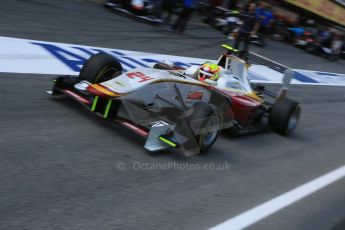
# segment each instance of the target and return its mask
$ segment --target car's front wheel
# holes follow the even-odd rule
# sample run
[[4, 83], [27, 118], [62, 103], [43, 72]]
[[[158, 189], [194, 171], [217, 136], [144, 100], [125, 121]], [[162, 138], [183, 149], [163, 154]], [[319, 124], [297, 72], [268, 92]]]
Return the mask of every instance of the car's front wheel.
[[192, 113], [188, 120], [189, 125], [197, 143], [201, 153], [207, 152], [216, 141], [221, 131], [223, 121], [221, 112], [213, 106], [205, 103], [201, 103], [201, 102], [194, 105]]
[[85, 80], [91, 83], [99, 83], [110, 80], [119, 75], [122, 74], [123, 69], [121, 63], [114, 57], [108, 54], [103, 53], [99, 53], [92, 56], [87, 60], [83, 66], [81, 71], [79, 77], [81, 80]]

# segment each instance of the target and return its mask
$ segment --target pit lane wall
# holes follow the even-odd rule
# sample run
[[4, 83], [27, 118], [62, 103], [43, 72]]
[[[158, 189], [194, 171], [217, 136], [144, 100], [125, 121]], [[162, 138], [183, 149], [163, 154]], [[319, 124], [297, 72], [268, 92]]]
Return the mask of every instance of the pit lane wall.
[[[157, 62], [163, 60], [167, 60], [175, 63], [176, 65], [187, 68], [191, 65], [199, 65], [209, 60], [204, 59], [185, 57], [167, 55], [105, 48], [59, 43], [32, 40], [4, 37], [0, 37], [0, 72], [15, 73], [43, 74], [64, 75], [78, 75], [83, 64], [91, 55], [100, 52], [104, 52], [115, 56], [122, 64], [125, 71], [138, 67], [151, 67]], [[331, 85], [338, 86], [345, 86], [345, 74], [340, 74], [301, 70], [297, 70], [291, 84]], [[278, 72], [261, 65], [253, 65], [249, 70], [249, 76], [251, 81], [261, 83], [281, 83], [283, 75]]]

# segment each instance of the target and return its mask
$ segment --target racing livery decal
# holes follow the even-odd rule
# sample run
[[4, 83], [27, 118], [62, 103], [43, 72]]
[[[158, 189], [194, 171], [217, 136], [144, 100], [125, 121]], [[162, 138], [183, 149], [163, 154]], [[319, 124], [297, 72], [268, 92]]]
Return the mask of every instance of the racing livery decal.
[[187, 99], [192, 100], [202, 100], [203, 94], [203, 92], [195, 91], [190, 91], [187, 96]]
[[[187, 68], [192, 65], [199, 65], [209, 60], [206, 59], [184, 57], [131, 51], [69, 44], [40, 41], [7, 37], [0, 37], [0, 72], [18, 73], [49, 74], [72, 75], [78, 75], [84, 62], [92, 55], [100, 52], [111, 54], [119, 60], [125, 71], [136, 68], [145, 67], [151, 67], [156, 63], [163, 60], [169, 61], [180, 67]], [[329, 85], [345, 86], [345, 74], [327, 73], [321, 73], [316, 71], [296, 70], [298, 74], [295, 75], [291, 83], [296, 84]], [[281, 83], [283, 75], [262, 65], [253, 65], [249, 70], [249, 77], [252, 82], [263, 83]]]
[[154, 79], [150, 77], [145, 75], [144, 73], [140, 72], [131, 72], [125, 75], [129, 76], [128, 77], [132, 79], [139, 78], [139, 82], [141, 83], [147, 81], [152, 80]]

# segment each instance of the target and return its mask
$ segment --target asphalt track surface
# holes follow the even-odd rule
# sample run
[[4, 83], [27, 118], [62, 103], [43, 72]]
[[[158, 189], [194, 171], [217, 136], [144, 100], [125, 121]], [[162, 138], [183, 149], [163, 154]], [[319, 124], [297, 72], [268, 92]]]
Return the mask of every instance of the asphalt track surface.
[[[51, 88], [53, 76], [0, 73], [0, 95], [1, 99], [0, 118], [0, 229], [204, 229], [209, 228], [341, 166], [345, 163], [345, 138], [344, 131], [345, 101], [344, 88], [338, 87], [304, 86], [292, 86], [291, 96], [302, 103], [303, 115], [298, 129], [288, 138], [268, 132], [241, 137], [221, 136], [211, 151], [205, 155], [188, 158], [168, 152], [150, 154], [143, 149], [143, 142], [127, 132], [89, 114], [76, 103], [65, 99], [53, 100], [43, 93]], [[192, 23], [186, 35], [181, 36], [111, 13], [94, 3], [75, 1], [27, 0], [0, 1], [0, 35], [5, 36], [115, 48], [187, 56], [213, 58], [220, 53], [217, 47], [225, 40], [215, 31], [196, 23]], [[248, 229], [344, 229], [345, 207], [345, 183], [344, 178], [253, 225]], [[280, 43], [270, 43], [266, 49], [257, 51], [292, 67], [344, 73], [344, 61], [328, 62]], [[210, 164], [230, 164], [230, 169], [218, 170], [188, 170], [176, 169], [136, 170], [137, 165], [158, 164], [186, 164], [204, 166]], [[286, 51], [283, 57], [276, 49]]]

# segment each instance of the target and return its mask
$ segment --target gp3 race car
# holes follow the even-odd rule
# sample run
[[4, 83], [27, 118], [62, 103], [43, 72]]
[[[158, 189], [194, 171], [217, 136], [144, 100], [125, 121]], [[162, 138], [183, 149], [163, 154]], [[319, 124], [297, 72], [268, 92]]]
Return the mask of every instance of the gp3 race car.
[[[208, 151], [215, 142], [222, 129], [237, 135], [271, 129], [280, 134], [287, 135], [296, 128], [300, 114], [300, 108], [299, 103], [286, 97], [287, 88], [294, 72], [287, 69], [282, 90], [277, 95], [264, 89], [262, 85], [251, 85], [248, 79], [247, 64], [233, 54], [234, 49], [224, 44], [227, 50], [219, 59], [218, 64], [223, 67], [223, 74], [217, 82], [209, 80], [201, 81], [195, 79], [195, 74], [199, 71], [199, 66], [192, 66], [186, 70], [166, 61], [155, 64], [152, 68], [137, 68], [124, 73], [120, 62], [114, 57], [105, 53], [101, 53], [94, 55], [84, 64], [78, 77], [72, 76], [60, 76], [56, 78], [52, 91], [46, 91], [53, 96], [65, 95], [79, 102], [92, 113], [126, 128], [146, 139], [145, 148], [149, 151], [159, 151], [169, 149], [179, 149], [186, 155], [194, 155]], [[264, 100], [265, 95], [272, 97], [274, 101]]]
[[155, 6], [153, 1], [151, 0], [106, 0], [104, 3], [104, 7], [108, 8], [116, 12], [131, 16], [136, 18], [147, 22], [156, 24], [164, 22], [162, 20], [154, 15], [155, 13]]

